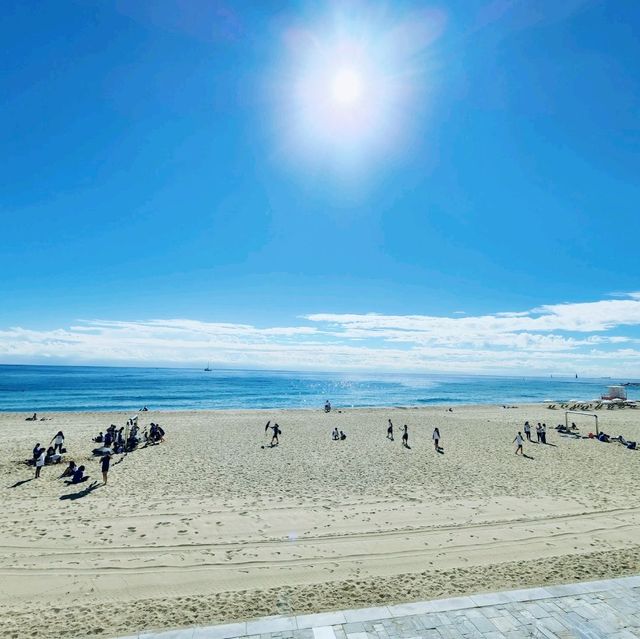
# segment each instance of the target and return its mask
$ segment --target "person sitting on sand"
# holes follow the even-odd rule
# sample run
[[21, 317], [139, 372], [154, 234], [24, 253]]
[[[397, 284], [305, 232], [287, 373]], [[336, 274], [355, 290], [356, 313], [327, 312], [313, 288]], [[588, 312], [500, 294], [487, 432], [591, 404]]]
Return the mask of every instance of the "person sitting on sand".
[[39, 454], [35, 462], [35, 478], [39, 478], [41, 471], [42, 467], [46, 464], [46, 451], [44, 447], [39, 449]]
[[343, 431], [340, 431], [340, 440], [343, 441], [345, 440], [347, 436], [346, 435]]
[[53, 464], [61, 462], [62, 456], [54, 450], [55, 448], [50, 446], [47, 450], [45, 460], [45, 464]]
[[516, 444], [516, 449], [515, 454], [517, 455], [519, 454], [524, 455], [523, 450], [523, 446], [524, 440], [521, 433], [520, 431], [512, 442]]
[[394, 441], [393, 430], [393, 425], [391, 419], [388, 419], [387, 437], [390, 441]]
[[37, 415], [35, 412], [32, 417], [29, 417], [24, 420], [26, 421], [37, 421]]
[[102, 431], [101, 430], [97, 436], [93, 438], [93, 442], [98, 443], [103, 443], [104, 439], [104, 436]]
[[337, 427], [333, 430], [332, 434], [332, 438], [334, 441], [338, 441], [339, 439], [339, 432]]
[[82, 466], [77, 467], [73, 473], [71, 481], [66, 483], [75, 484], [81, 483], [89, 479], [84, 473], [85, 469], [84, 465], [80, 465]]
[[402, 446], [406, 448], [409, 448], [408, 443], [408, 426], [405, 424], [403, 427], [402, 442]]
[[76, 469], [76, 463], [72, 460], [71, 460], [68, 465], [65, 469], [60, 477], [60, 478], [71, 477], [72, 477]]

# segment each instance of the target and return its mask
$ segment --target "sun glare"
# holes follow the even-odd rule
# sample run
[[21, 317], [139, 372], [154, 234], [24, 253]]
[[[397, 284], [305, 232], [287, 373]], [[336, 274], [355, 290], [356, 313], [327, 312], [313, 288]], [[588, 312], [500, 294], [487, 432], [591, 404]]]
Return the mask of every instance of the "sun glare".
[[342, 68], [335, 73], [330, 89], [331, 96], [334, 102], [341, 107], [351, 107], [357, 104], [360, 100], [363, 94], [363, 79], [361, 75], [358, 71], [348, 68]]
[[375, 157], [389, 158], [387, 151], [400, 148], [424, 108], [426, 65], [425, 51], [439, 35], [443, 18], [434, 12], [398, 16], [389, 10], [358, 14], [341, 9], [330, 15], [317, 16], [306, 26], [291, 27], [283, 33], [288, 54], [273, 81], [272, 95], [277, 106], [279, 133], [288, 153], [296, 164], [300, 158], [316, 161], [325, 159], [335, 166], [368, 164]]

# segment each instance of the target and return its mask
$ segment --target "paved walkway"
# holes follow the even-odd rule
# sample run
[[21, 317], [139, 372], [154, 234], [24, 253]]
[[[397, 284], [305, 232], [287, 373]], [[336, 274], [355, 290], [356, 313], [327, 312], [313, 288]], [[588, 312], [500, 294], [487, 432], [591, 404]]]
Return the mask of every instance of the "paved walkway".
[[640, 639], [640, 576], [610, 580], [510, 591], [380, 607], [289, 617], [275, 616], [238, 623], [200, 628], [193, 628], [157, 633], [144, 633], [123, 639], [234, 639], [240, 637], [251, 639], [515, 639], [531, 637], [539, 639]]

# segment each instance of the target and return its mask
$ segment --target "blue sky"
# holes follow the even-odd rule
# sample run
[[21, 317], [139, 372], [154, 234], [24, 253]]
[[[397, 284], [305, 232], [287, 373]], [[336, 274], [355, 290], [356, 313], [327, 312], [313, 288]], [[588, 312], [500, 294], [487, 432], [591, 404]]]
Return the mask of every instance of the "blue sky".
[[[515, 0], [369, 3], [167, 1], [37, 2], [3, 2], [0, 127], [0, 362], [189, 363], [208, 358], [220, 365], [527, 372], [635, 373], [640, 361], [639, 261], [640, 89], [640, 4], [630, 1], [519, 2]], [[355, 65], [357, 96], [331, 93], [344, 65]], [[556, 322], [494, 326], [499, 313], [526, 313], [533, 318], [563, 316]], [[599, 320], [587, 326], [574, 323], [586, 313]], [[397, 331], [411, 331], [419, 317], [418, 333], [399, 340]]]

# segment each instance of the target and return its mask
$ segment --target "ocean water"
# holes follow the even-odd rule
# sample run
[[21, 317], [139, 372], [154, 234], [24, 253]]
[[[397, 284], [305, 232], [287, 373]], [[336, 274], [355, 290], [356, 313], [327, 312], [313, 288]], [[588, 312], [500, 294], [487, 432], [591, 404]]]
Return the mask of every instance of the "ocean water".
[[[201, 369], [135, 368], [67, 366], [24, 366], [0, 365], [0, 411], [22, 412], [138, 410], [146, 405], [151, 409], [316, 408], [323, 406], [327, 398], [335, 407], [449, 405], [462, 404], [516, 404], [520, 402], [559, 401], [576, 399], [587, 400], [599, 397], [609, 385], [628, 380], [608, 379], [538, 378], [447, 375], [345, 374], [236, 370], [215, 370], [208, 373]], [[640, 388], [628, 388], [629, 399], [640, 399]]]

